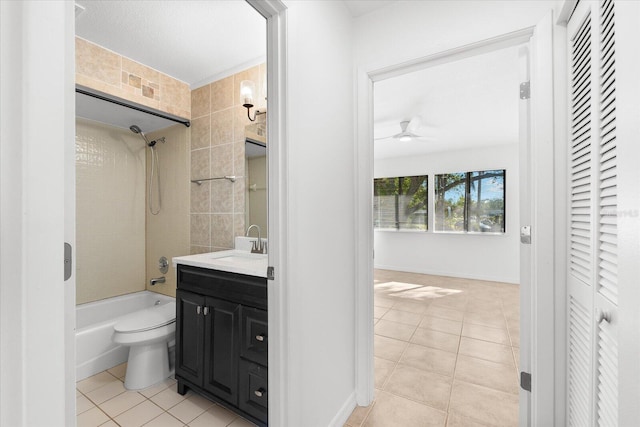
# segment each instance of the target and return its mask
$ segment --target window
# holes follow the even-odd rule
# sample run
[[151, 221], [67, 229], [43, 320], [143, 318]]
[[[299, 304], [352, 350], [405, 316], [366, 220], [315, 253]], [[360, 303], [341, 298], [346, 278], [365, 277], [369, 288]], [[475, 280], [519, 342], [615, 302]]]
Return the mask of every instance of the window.
[[427, 197], [428, 182], [426, 174], [421, 176], [380, 178], [374, 180], [374, 228], [378, 229], [415, 230], [428, 230]]
[[505, 170], [488, 170], [472, 172], [443, 174], [435, 175], [435, 230], [451, 232], [486, 232], [505, 233]]

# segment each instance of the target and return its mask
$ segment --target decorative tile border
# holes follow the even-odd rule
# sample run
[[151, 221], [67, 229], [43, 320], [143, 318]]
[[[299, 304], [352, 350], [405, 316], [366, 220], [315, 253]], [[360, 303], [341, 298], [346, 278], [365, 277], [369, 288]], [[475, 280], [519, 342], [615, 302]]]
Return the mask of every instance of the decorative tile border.
[[76, 37], [76, 83], [90, 88], [184, 118], [191, 119], [191, 93], [189, 85], [174, 78], [81, 38]]

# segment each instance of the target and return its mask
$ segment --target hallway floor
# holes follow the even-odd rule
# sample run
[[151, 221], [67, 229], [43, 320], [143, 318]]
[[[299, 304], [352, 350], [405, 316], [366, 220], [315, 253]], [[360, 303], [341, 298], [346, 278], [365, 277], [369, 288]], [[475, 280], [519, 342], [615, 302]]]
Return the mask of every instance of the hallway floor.
[[216, 404], [190, 391], [184, 397], [177, 393], [175, 380], [170, 378], [161, 383], [139, 391], [127, 391], [123, 384], [126, 368], [126, 363], [80, 381], [76, 383], [77, 427], [137, 427], [141, 426], [154, 427], [256, 427], [252, 423]]
[[519, 296], [519, 285], [382, 270], [375, 270], [375, 293], [374, 307], [375, 337], [375, 401], [368, 407], [357, 407], [347, 422], [347, 427], [437, 426], [441, 427], [518, 426]]

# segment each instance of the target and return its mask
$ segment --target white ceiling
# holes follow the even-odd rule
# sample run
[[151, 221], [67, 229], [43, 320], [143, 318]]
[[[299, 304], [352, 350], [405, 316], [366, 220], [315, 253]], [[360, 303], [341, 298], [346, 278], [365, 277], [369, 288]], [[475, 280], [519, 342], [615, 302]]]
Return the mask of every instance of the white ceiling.
[[424, 135], [429, 139], [404, 142], [393, 139], [376, 140], [374, 153], [376, 159], [395, 157], [416, 156], [442, 151], [448, 151], [518, 143], [518, 112], [519, 92], [518, 65], [518, 47], [512, 47], [436, 66], [375, 83], [374, 88], [374, 138], [380, 138], [400, 133], [400, 121], [420, 117], [421, 127], [412, 130], [415, 134]]
[[343, 0], [350, 12], [353, 17], [358, 17], [366, 14], [386, 6], [394, 2], [396, 0]]
[[174, 0], [152, 1], [108, 1], [78, 0], [75, 2], [86, 9], [76, 17], [76, 35], [100, 45], [187, 83], [195, 88], [264, 61], [266, 57], [266, 20], [244, 0], [206, 1]]

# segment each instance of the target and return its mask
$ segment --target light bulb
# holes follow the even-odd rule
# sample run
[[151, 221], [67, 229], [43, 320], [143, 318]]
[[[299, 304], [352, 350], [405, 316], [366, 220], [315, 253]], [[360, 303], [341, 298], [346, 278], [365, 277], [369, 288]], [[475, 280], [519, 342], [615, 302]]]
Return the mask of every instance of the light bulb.
[[253, 106], [253, 95], [255, 92], [255, 82], [248, 80], [242, 80], [240, 86], [240, 96], [243, 102], [243, 106]]

